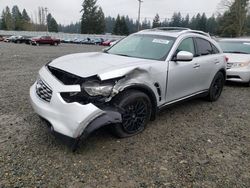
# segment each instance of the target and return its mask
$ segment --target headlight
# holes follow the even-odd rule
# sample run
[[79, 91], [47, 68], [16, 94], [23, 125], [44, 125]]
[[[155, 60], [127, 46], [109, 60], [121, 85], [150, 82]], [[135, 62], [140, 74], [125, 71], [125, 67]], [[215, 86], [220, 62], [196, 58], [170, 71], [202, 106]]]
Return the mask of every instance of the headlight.
[[239, 68], [246, 67], [250, 65], [250, 62], [244, 62], [240, 63], [234, 63], [232, 67], [235, 68]]
[[85, 91], [91, 96], [103, 96], [108, 97], [110, 95], [113, 88], [113, 84], [109, 83], [100, 83], [96, 81], [91, 81], [84, 83], [82, 86]]

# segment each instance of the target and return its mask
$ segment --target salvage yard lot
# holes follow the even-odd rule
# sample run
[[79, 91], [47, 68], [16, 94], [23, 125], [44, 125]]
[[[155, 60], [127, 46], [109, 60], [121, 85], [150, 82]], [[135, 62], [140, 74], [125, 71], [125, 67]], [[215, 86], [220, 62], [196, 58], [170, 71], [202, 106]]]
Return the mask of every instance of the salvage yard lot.
[[73, 153], [65, 146], [48, 133], [46, 126], [33, 111], [29, 102], [29, 87], [34, 83], [39, 69], [50, 60], [65, 54], [94, 51], [100, 51], [104, 47], [95, 46], [62, 44], [57, 47], [51, 46], [35, 46], [0, 43], [0, 187], [141, 187], [250, 187], [250, 89], [242, 85], [238, 86], [234, 84], [226, 86], [218, 102], [210, 103], [200, 99], [189, 101], [161, 112], [155, 121], [150, 123], [146, 130], [142, 134], [126, 139], [118, 139], [112, 136], [106, 128], [96, 132], [85, 142], [77, 152]]

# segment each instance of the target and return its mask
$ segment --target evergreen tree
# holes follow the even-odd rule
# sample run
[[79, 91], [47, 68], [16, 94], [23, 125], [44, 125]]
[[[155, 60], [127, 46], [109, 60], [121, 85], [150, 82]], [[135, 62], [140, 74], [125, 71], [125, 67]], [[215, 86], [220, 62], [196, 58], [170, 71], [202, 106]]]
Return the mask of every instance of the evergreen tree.
[[106, 25], [105, 27], [105, 16], [103, 12], [101, 7], [99, 7], [99, 10], [98, 10], [96, 18], [97, 18], [96, 23], [97, 21], [96, 29], [96, 33], [102, 34], [103, 33], [104, 33]]
[[18, 6], [14, 5], [16, 6], [13, 6], [12, 11], [12, 15], [14, 27], [14, 30], [23, 30], [23, 20], [21, 12], [19, 10]]
[[219, 29], [221, 34], [225, 36], [239, 36], [237, 37], [244, 35], [247, 29], [246, 28], [247, 24], [246, 26], [248, 8], [249, 0], [234, 0], [227, 10], [220, 19], [219, 22], [220, 27]]
[[145, 18], [142, 22], [142, 27], [140, 28], [145, 29], [150, 29], [151, 28], [151, 24], [150, 21], [149, 21]]
[[105, 32], [108, 33], [112, 33], [114, 28], [115, 22], [115, 18], [114, 18], [110, 16], [108, 17], [106, 17], [105, 20], [105, 24], [106, 28], [105, 26]]
[[113, 34], [118, 35], [121, 33], [120, 27], [121, 23], [121, 19], [119, 13], [118, 16], [117, 16], [113, 30]]
[[157, 13], [153, 21], [153, 25], [152, 26], [153, 28], [160, 27], [161, 26], [160, 17], [158, 13]]
[[55, 19], [54, 19], [50, 13], [49, 13], [47, 17], [48, 31], [51, 32], [58, 32], [58, 25]]
[[216, 19], [214, 15], [212, 15], [209, 19], [208, 17], [207, 24], [207, 32], [214, 35], [217, 34], [218, 26]]
[[2, 11], [1, 20], [1, 29], [3, 30], [7, 30], [6, 16], [6, 14], [5, 10]]
[[96, 4], [97, 0], [84, 0], [83, 5], [82, 3], [82, 8], [81, 12], [83, 12], [81, 22], [81, 33], [86, 34], [96, 34], [103, 33], [105, 28], [105, 20], [104, 15], [101, 8], [98, 9], [98, 7]]
[[120, 23], [120, 27], [121, 29], [120, 28], [121, 32], [120, 35], [129, 35], [129, 30], [124, 16], [122, 16], [121, 19]]
[[23, 9], [22, 14], [22, 19], [26, 21], [26, 22], [30, 22], [31, 20], [26, 10], [27, 9]]
[[183, 21], [182, 26], [188, 28], [189, 28], [189, 24], [190, 20], [189, 15], [188, 13], [185, 18], [186, 19], [183, 19], [182, 23]]
[[65, 25], [60, 25], [59, 23], [58, 27], [58, 31], [60, 32], [71, 33], [80, 33], [81, 25], [81, 23], [79, 22], [75, 23], [72, 23], [68, 25], [64, 26]]
[[169, 25], [172, 27], [182, 27], [182, 17], [180, 12], [178, 13], [174, 13], [172, 17], [171, 21]]
[[31, 20], [28, 14], [26, 13], [28, 12], [24, 9], [23, 8], [22, 15], [22, 26], [24, 30], [31, 30]]
[[198, 26], [197, 29], [205, 32], [207, 31], [207, 18], [204, 12], [198, 22]]
[[2, 11], [1, 20], [2, 20], [1, 23], [1, 28], [4, 30], [13, 30], [14, 28], [13, 29], [13, 24], [12, 15], [11, 15], [9, 7], [8, 6], [5, 8], [6, 9]]

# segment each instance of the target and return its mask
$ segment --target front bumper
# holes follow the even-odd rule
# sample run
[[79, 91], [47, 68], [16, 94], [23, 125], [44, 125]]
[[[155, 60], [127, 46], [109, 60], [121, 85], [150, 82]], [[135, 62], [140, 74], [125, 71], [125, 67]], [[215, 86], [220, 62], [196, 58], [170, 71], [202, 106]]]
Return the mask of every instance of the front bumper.
[[36, 82], [31, 86], [30, 91], [30, 98], [32, 106], [36, 113], [46, 120], [50, 123], [55, 133], [67, 138], [71, 139], [78, 139], [83, 135], [85, 136], [96, 129], [104, 125], [111, 123], [116, 123], [121, 122], [121, 117], [120, 113], [113, 111], [103, 110], [90, 103], [86, 105], [84, 105], [77, 103], [66, 103], [61, 97], [60, 92], [78, 92], [81, 90], [79, 85], [67, 86], [63, 84], [58, 80], [48, 71], [46, 67], [43, 67], [39, 72], [39, 76], [41, 80], [49, 86], [53, 90], [50, 102], [45, 101], [38, 96], [36, 92]]
[[250, 81], [250, 68], [246, 67], [247, 68], [232, 68], [227, 70], [227, 81], [239, 82], [246, 83]]

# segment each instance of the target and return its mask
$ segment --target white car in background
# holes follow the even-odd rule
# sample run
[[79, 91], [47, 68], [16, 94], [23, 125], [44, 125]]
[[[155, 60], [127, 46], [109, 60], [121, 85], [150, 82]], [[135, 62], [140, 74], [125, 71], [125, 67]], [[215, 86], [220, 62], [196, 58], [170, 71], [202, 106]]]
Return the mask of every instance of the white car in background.
[[230, 81], [236, 82], [247, 83], [250, 88], [250, 39], [240, 39], [234, 38], [236, 39], [220, 39], [219, 43], [223, 51], [226, 55], [228, 59], [227, 68], [227, 80]]

